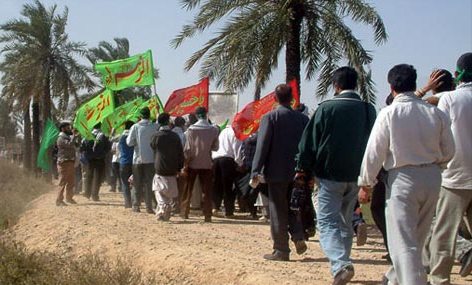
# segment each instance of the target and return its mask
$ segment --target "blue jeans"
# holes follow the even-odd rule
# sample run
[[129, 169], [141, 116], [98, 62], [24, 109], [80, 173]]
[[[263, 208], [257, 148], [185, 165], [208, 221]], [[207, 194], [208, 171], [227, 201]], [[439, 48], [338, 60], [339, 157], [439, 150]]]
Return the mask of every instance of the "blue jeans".
[[321, 247], [331, 264], [331, 273], [335, 276], [340, 270], [349, 265], [352, 265], [350, 258], [353, 237], [352, 220], [353, 212], [357, 201], [358, 187], [356, 182], [339, 182], [318, 178], [319, 187], [318, 200], [318, 206], [317, 219], [320, 232], [320, 241]]

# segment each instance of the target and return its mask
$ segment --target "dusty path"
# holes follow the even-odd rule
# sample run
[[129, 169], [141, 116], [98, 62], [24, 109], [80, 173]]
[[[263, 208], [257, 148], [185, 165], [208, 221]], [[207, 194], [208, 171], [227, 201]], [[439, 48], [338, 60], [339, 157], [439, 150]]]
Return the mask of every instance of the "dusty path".
[[[264, 261], [260, 256], [271, 251], [269, 225], [246, 219], [242, 216], [233, 220], [215, 218], [212, 224], [202, 224], [202, 217], [192, 213], [189, 220], [184, 221], [178, 217], [173, 217], [170, 223], [157, 222], [153, 215], [142, 213], [134, 213], [122, 207], [122, 196], [118, 193], [109, 193], [102, 188], [101, 202], [96, 203], [79, 196], [76, 199], [79, 204], [61, 208], [54, 206], [54, 191], [46, 194], [35, 200], [10, 233], [17, 240], [25, 243], [29, 249], [52, 251], [65, 255], [71, 255], [78, 258], [85, 253], [92, 252], [112, 258], [120, 257], [133, 263], [146, 272], [156, 272], [160, 284], [331, 284], [329, 265], [319, 247], [317, 236], [308, 243], [309, 249], [304, 255], [298, 256], [293, 252], [290, 262], [274, 262]], [[385, 252], [377, 232], [371, 229], [368, 243], [362, 247], [354, 246], [352, 255], [355, 265], [356, 274], [351, 284], [378, 284], [388, 265], [381, 257]], [[472, 275], [465, 279], [457, 274], [459, 267], [454, 266], [453, 284], [472, 284]]]

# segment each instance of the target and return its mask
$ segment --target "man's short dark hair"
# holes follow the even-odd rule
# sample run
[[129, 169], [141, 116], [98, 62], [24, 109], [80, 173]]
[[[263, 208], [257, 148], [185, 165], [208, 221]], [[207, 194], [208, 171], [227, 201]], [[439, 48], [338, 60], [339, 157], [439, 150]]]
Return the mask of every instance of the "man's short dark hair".
[[200, 106], [195, 109], [195, 114], [197, 117], [198, 118], [206, 118], [207, 112], [206, 108], [201, 106]]
[[472, 82], [472, 53], [470, 52], [462, 55], [461, 55], [457, 61], [457, 72], [459, 73], [464, 72], [460, 79], [461, 82]]
[[440, 86], [432, 90], [436, 93], [438, 93], [448, 91], [452, 91], [454, 88], [454, 80], [452, 74], [448, 71], [444, 69], [440, 69], [439, 72], [440, 75], [442, 75], [440, 82], [442, 82]]
[[63, 131], [63, 128], [65, 128], [69, 126], [70, 126], [72, 125], [68, 122], [61, 122], [59, 125], [59, 130], [62, 131]]
[[290, 86], [286, 84], [280, 84], [275, 88], [275, 92], [276, 98], [279, 103], [280, 104], [284, 105], [286, 104], [290, 104], [290, 103], [292, 99], [292, 90]]
[[174, 121], [174, 125], [178, 127], [184, 127], [185, 125], [185, 119], [179, 116], [175, 118]]
[[125, 124], [125, 129], [128, 130], [134, 125], [134, 122], [132, 121], [126, 121]]
[[332, 82], [334, 86], [339, 88], [342, 90], [351, 90], [356, 89], [357, 85], [358, 75], [355, 69], [351, 67], [347, 66], [346, 66], [339, 68], [335, 71], [334, 72], [332, 78]]
[[157, 119], [157, 123], [162, 126], [166, 126], [168, 125], [170, 120], [170, 116], [169, 114], [164, 112], [164, 113], [159, 114], [158, 118]]
[[404, 64], [400, 64], [394, 66], [388, 73], [388, 82], [393, 90], [398, 93], [408, 92], [416, 90], [416, 84], [417, 74], [415, 69], [412, 65]]
[[149, 119], [150, 117], [150, 111], [148, 107], [145, 107], [140, 110], [140, 114], [143, 119]]
[[387, 106], [391, 105], [393, 102], [394, 98], [391, 92], [387, 97], [385, 103]]
[[93, 128], [94, 129], [101, 129], [101, 123], [100, 122], [96, 124]]

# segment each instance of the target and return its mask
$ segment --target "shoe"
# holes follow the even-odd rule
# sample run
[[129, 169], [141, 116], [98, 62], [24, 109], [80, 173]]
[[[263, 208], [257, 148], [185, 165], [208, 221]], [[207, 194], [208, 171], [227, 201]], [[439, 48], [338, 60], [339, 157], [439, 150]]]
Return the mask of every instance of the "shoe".
[[155, 211], [152, 209], [148, 209], [147, 207], [146, 212], [146, 213], [151, 214], [155, 214]]
[[348, 265], [340, 270], [336, 275], [334, 278], [332, 285], [345, 285], [353, 278], [354, 274], [354, 269], [352, 265]]
[[461, 260], [461, 268], [459, 272], [459, 273], [461, 277], [465, 277], [469, 275], [471, 273], [472, 269], [472, 250], [469, 250], [463, 257]]
[[66, 202], [70, 204], [77, 204], [77, 202], [73, 199], [67, 199]]
[[259, 218], [259, 221], [266, 223], [269, 222], [268, 218], [265, 216], [263, 216]]
[[166, 220], [163, 216], [159, 215], [157, 218], [158, 221], [166, 221]]
[[141, 212], [139, 207], [134, 207], [133, 206], [132, 211], [137, 213]]
[[[381, 258], [386, 260], [390, 263], [392, 263], [391, 258], [389, 254], [385, 254], [387, 255], [383, 255]], [[427, 272], [428, 274], [430, 273], [428, 272]]]
[[289, 254], [287, 253], [283, 253], [279, 251], [275, 250], [273, 253], [269, 254], [265, 254], [263, 257], [264, 259], [272, 261], [289, 261]]
[[364, 223], [360, 223], [357, 227], [356, 242], [357, 246], [362, 246], [366, 244], [367, 238], [367, 225]]
[[211, 216], [208, 216], [204, 218], [204, 222], [207, 223], [211, 223], [212, 221], [212, 220]]
[[296, 251], [297, 254], [300, 255], [306, 252], [307, 250], [307, 246], [304, 240], [301, 240], [297, 241], [293, 241], [295, 245]]
[[69, 206], [63, 201], [56, 201], [56, 206], [61, 206], [59, 207], [64, 206]]

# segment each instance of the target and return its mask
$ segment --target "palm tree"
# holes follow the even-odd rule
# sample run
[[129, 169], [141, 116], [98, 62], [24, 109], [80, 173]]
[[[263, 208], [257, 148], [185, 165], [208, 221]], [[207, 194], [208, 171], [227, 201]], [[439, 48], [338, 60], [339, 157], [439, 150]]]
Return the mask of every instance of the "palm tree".
[[24, 4], [21, 12], [22, 18], [12, 20], [0, 25], [0, 29], [4, 32], [0, 38], [0, 42], [6, 44], [1, 52], [5, 55], [15, 55], [18, 60], [22, 59], [31, 67], [30, 71], [35, 87], [35, 92], [40, 94], [40, 101], [42, 112], [42, 118], [44, 122], [52, 115], [51, 111], [54, 107], [52, 98], [57, 98], [58, 102], [57, 110], [59, 113], [66, 109], [71, 95], [77, 97], [77, 91], [83, 88], [91, 90], [95, 84], [89, 77], [85, 66], [79, 64], [75, 56], [84, 56], [86, 51], [84, 43], [71, 41], [65, 31], [68, 18], [68, 11], [67, 6], [61, 14], [57, 13], [57, 4], [47, 8], [38, 0], [34, 0], [32, 4]]
[[252, 79], [256, 78], [256, 91], [268, 81], [273, 70], [277, 68], [280, 52], [285, 51], [286, 82], [295, 78], [300, 83], [301, 66], [305, 67], [305, 76], [309, 81], [319, 72], [317, 93], [320, 97], [326, 95], [331, 84], [331, 74], [344, 61], [357, 69], [360, 75], [359, 85], [361, 94], [365, 100], [375, 101], [373, 85], [368, 67], [373, 57], [361, 44], [344, 20], [349, 17], [352, 21], [371, 26], [374, 30], [374, 38], [376, 45], [386, 41], [387, 35], [383, 22], [373, 6], [362, 0], [236, 0], [232, 1], [220, 0], [180, 0], [183, 8], [189, 10], [199, 9], [192, 23], [183, 26], [182, 30], [171, 43], [175, 49], [186, 40], [207, 29], [217, 22], [225, 21], [220, 32], [187, 60], [185, 69], [189, 70], [202, 60], [200, 72], [202, 76], [209, 76], [216, 80], [217, 85], [233, 90], [245, 88]]
[[[99, 42], [98, 47], [91, 48], [88, 50], [87, 57], [93, 66], [98, 62], [108, 62], [116, 60], [123, 59], [130, 57], [129, 50], [130, 45], [128, 38], [114, 38], [115, 46], [111, 43], [104, 41]], [[132, 100], [138, 96], [142, 96], [146, 98], [151, 96], [152, 92], [151, 88], [146, 86], [147, 87], [135, 87], [129, 88], [115, 92], [120, 95], [115, 97], [115, 100], [120, 100], [121, 98], [123, 102], [116, 102], [117, 106], [125, 101]], [[157, 80], [158, 76], [158, 69], [154, 69], [154, 76]], [[89, 94], [83, 97], [87, 99], [92, 96], [95, 94]], [[97, 77], [100, 78], [100, 74], [96, 74]]]
[[[24, 136], [23, 141], [23, 164], [25, 170], [30, 171], [33, 169], [33, 161], [39, 149], [40, 135], [39, 131], [40, 129], [39, 100], [38, 96], [34, 94], [34, 80], [32, 76], [35, 72], [31, 72], [31, 66], [25, 61], [25, 57], [19, 57], [18, 54], [10, 53], [5, 56], [4, 60], [0, 65], [0, 70], [2, 74], [0, 82], [3, 86], [2, 90], [0, 94], [3, 100], [12, 106], [10, 113], [21, 112], [23, 121], [22, 125], [23, 129], [22, 131]], [[33, 121], [34, 131], [32, 137], [32, 125], [30, 111], [31, 106], [33, 113]]]
[[[52, 116], [62, 117], [66, 109], [71, 95], [77, 98], [77, 92], [84, 88], [90, 90], [96, 85], [89, 77], [86, 67], [78, 63], [76, 56], [84, 56], [86, 52], [84, 43], [71, 41], [65, 31], [68, 18], [68, 11], [67, 6], [61, 14], [57, 13], [57, 4], [47, 8], [38, 0], [34, 0], [32, 4], [24, 4], [21, 13], [21, 18], [11, 20], [0, 26], [1, 31], [0, 42], [4, 44], [1, 52], [5, 59], [1, 65], [15, 74], [3, 75], [3, 81], [9, 81], [8, 85], [15, 86], [17, 81], [28, 82], [29, 89], [27, 93], [13, 93], [13, 95], [30, 97], [28, 102], [32, 102], [33, 147], [34, 148], [32, 161], [35, 161], [39, 140], [41, 125], [39, 117], [41, 112], [43, 123]], [[58, 104], [57, 109], [54, 104], [53, 98]]]

